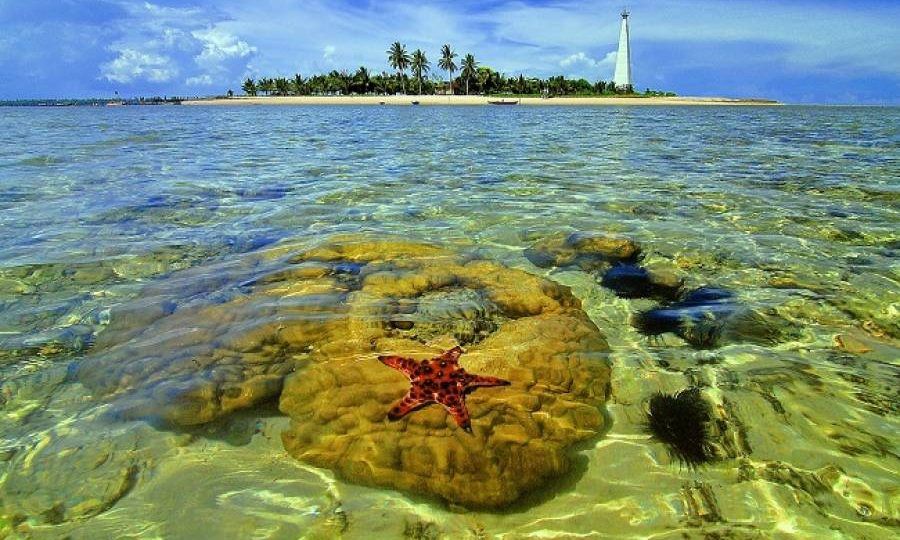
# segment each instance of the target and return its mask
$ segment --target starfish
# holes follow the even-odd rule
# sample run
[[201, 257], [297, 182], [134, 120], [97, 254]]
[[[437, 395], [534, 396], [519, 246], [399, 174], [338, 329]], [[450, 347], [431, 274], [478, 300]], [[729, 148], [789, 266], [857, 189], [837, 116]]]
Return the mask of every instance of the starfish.
[[478, 387], [509, 386], [510, 382], [502, 379], [469, 374], [459, 365], [458, 360], [463, 351], [457, 346], [430, 360], [416, 361], [412, 359], [396, 356], [378, 356], [380, 362], [403, 373], [410, 380], [411, 386], [406, 395], [388, 412], [388, 419], [395, 421], [420, 408], [432, 403], [439, 403], [451, 414], [461, 428], [470, 433], [472, 432], [469, 414], [465, 405], [465, 395]]

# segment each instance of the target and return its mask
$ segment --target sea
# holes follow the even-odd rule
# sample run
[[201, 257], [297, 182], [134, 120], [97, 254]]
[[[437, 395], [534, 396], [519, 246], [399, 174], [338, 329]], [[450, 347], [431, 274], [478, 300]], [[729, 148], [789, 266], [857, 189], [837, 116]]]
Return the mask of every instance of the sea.
[[[493, 107], [359, 106], [0, 107], [0, 538], [542, 538], [896, 538], [900, 524], [900, 108], [800, 106]], [[397, 421], [387, 417], [411, 383], [378, 357], [391, 355], [425, 361], [460, 345], [459, 365], [477, 375], [501, 377], [512, 385], [465, 389], [471, 434], [437, 403], [427, 403]]]

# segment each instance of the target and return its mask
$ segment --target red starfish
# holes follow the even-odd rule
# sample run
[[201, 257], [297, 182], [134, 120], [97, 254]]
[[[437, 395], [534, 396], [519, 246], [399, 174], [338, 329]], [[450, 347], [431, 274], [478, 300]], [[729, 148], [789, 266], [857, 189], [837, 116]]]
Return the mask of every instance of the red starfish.
[[465, 395], [478, 387], [507, 386], [510, 382], [494, 377], [484, 377], [467, 373], [457, 362], [463, 351], [457, 346], [430, 360], [417, 361], [397, 356], [378, 356], [381, 362], [405, 374], [411, 382], [411, 387], [404, 398], [392, 408], [388, 414], [389, 420], [398, 420], [411, 412], [431, 403], [440, 403], [453, 417], [459, 426], [471, 434], [471, 422], [465, 404]]

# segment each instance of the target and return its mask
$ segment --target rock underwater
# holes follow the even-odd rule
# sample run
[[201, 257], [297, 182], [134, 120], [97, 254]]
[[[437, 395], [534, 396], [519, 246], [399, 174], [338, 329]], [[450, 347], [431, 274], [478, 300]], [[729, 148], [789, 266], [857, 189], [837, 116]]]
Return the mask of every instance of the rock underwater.
[[790, 338], [796, 330], [775, 314], [752, 309], [741, 303], [731, 291], [709, 287], [702, 287], [687, 292], [677, 301], [635, 314], [632, 320], [633, 326], [645, 335], [656, 336], [669, 332], [674, 333], [696, 348], [713, 348], [726, 343], [746, 342], [773, 345]]
[[638, 265], [643, 257], [643, 251], [640, 245], [630, 238], [606, 233], [581, 231], [577, 232], [550, 235], [524, 250], [525, 257], [540, 268], [575, 268], [598, 275], [600, 284], [624, 298], [656, 298], [662, 300], [675, 299], [684, 284], [684, 279], [672, 267], [658, 264]]
[[538, 242], [525, 250], [524, 255], [535, 265], [542, 268], [576, 266], [586, 271], [604, 270], [617, 263], [635, 263], [641, 255], [641, 247], [631, 239], [615, 235], [587, 232], [554, 234]]
[[536, 266], [547, 268], [578, 268], [585, 272], [599, 275], [598, 282], [621, 298], [632, 299], [653, 299], [663, 302], [658, 307], [638, 312], [632, 319], [632, 324], [640, 333], [653, 337], [673, 332], [694, 348], [713, 348], [732, 343], [746, 342], [762, 344], [775, 344], [796, 336], [798, 330], [770, 307], [744, 304], [729, 290], [706, 286], [691, 289], [685, 288], [686, 276], [674, 265], [664, 260], [647, 262], [640, 245], [630, 238], [598, 232], [575, 232], [567, 234], [556, 234], [538, 241], [524, 251], [524, 255]]
[[[71, 371], [73, 377], [110, 402], [115, 414], [125, 418], [156, 418], [180, 427], [201, 424], [264, 401], [278, 399], [280, 410], [292, 419], [282, 438], [288, 453], [303, 461], [333, 470], [349, 481], [431, 495], [468, 508], [501, 508], [569, 470], [571, 446], [596, 436], [604, 429], [603, 407], [609, 391], [608, 345], [566, 286], [492, 262], [422, 244], [351, 237], [333, 239], [310, 250], [281, 245], [255, 254], [251, 260], [186, 271], [146, 292], [139, 313], [121, 312], [99, 338], [94, 352]], [[378, 355], [396, 355], [422, 361], [458, 344], [466, 351], [459, 363], [468, 371], [507, 380], [512, 385], [471, 393], [466, 400], [471, 419], [472, 434], [460, 428], [442, 407], [424, 407], [393, 423], [387, 420], [392, 405], [405, 395], [410, 383], [403, 374], [380, 363]], [[193, 271], [215, 277], [199, 281]], [[206, 290], [191, 288], [204, 281]], [[132, 321], [119, 327], [115, 320]]]

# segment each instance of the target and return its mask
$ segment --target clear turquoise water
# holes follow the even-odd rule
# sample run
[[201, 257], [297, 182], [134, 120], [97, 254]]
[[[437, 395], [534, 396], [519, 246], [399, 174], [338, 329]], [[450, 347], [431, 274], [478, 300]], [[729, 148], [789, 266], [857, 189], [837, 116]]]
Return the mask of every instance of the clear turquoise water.
[[[109, 322], [111, 307], [140, 301], [144, 286], [191, 267], [191, 279], [202, 281], [216, 274], [216, 264], [285, 240], [304, 242], [343, 232], [394, 235], [468, 250], [571, 286], [613, 347], [612, 430], [587, 451], [588, 469], [569, 492], [523, 512], [505, 515], [454, 512], [397, 493], [344, 484], [325, 471], [295, 471], [297, 485], [277, 494], [255, 470], [297, 467], [278, 445], [276, 412], [252, 411], [250, 420], [271, 422], [272, 442], [235, 445], [215, 436], [173, 446], [156, 440], [153, 429], [140, 436], [154, 465], [108, 510], [90, 519], [49, 525], [37, 518], [26, 521], [17, 534], [105, 536], [126, 526], [133, 536], [190, 537], [191, 526], [164, 515], [230, 509], [244, 517], [238, 524], [270, 532], [260, 537], [295, 537], [310, 529], [324, 503], [337, 490], [352, 525], [342, 534], [364, 536], [367, 521], [387, 535], [400, 535], [408, 523], [432, 523], [434, 534], [611, 534], [619, 536], [711, 532], [887, 537], [898, 525], [897, 385], [900, 296], [900, 108], [741, 107], [325, 107], [0, 108], [0, 376], [4, 377], [0, 441], [6, 474], [50, 432], [86, 413], [78, 388], [59, 374], [70, 362], [89, 354], [91, 344]], [[638, 240], [650, 257], [679, 264], [691, 283], [723, 286], [770, 308], [801, 329], [791, 341], [770, 347], [735, 345], [712, 353], [695, 351], [673, 339], [665, 346], [648, 342], [628, 325], [629, 314], [651, 304], [617, 299], [584, 272], [537, 269], [521, 254], [531, 243], [555, 232], [612, 231]], [[699, 473], [658, 461], [659, 447], [640, 430], [641, 403], [654, 392], [699, 382], [730, 401], [755, 450]], [[222, 455], [216, 474], [249, 474], [219, 495], [165, 503], [193, 473], [203, 456]], [[843, 432], [820, 440], [795, 427], [789, 444], [778, 427], [755, 422], [761, 389], [787, 403], [785, 416], [805, 414], [820, 433]], [[716, 493], [715, 519], [691, 509], [702, 484]], [[84, 472], [49, 466], [33, 483], [48, 486]], [[781, 463], [794, 472], [736, 481], [746, 467], [768, 470]], [[9, 516], [32, 497], [7, 489], [0, 496]], [[714, 365], [697, 361], [703, 353], [720, 356]], [[803, 488], [815, 474], [822, 488]]]
[[[491, 242], [503, 229], [551, 228], [558, 223], [581, 229], [611, 225], [628, 232], [690, 229], [705, 244], [766, 242], [739, 229], [781, 224], [767, 234], [801, 239], [803, 230], [789, 229], [791, 220], [809, 219], [819, 226], [856, 229], [865, 236], [889, 236], [896, 222], [898, 109], [789, 107], [781, 108], [462, 108], [229, 108], [225, 110], [186, 107], [151, 109], [6, 109], [2, 111], [3, 235], [0, 250], [5, 264], [40, 263], [121, 252], [139, 253], [174, 244], [219, 245], [225, 239], [237, 246], [299, 235], [365, 230], [408, 232], [417, 236]], [[731, 207], [716, 214], [703, 206], [712, 200]]]

